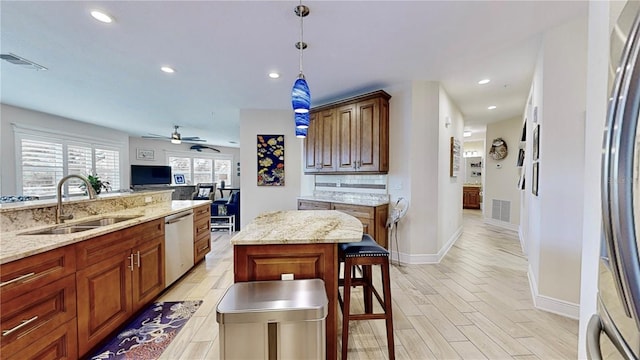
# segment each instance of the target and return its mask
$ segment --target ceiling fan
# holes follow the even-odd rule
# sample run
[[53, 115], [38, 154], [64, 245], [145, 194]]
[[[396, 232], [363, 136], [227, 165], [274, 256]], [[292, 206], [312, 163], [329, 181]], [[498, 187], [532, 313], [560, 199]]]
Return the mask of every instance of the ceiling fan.
[[187, 137], [183, 137], [178, 131], [179, 126], [174, 124], [174, 130], [169, 137], [155, 134], [151, 134], [147, 136], [142, 136], [142, 138], [161, 139], [169, 139], [174, 144], [179, 144], [183, 142], [183, 141], [188, 143], [191, 142], [203, 142], [207, 141], [196, 136]]

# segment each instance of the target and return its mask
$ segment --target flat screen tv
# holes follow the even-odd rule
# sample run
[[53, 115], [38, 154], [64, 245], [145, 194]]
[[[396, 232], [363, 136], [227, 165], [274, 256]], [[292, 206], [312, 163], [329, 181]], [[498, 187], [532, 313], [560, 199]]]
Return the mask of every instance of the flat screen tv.
[[171, 166], [140, 165], [131, 165], [131, 186], [140, 185], [148, 185], [171, 184]]

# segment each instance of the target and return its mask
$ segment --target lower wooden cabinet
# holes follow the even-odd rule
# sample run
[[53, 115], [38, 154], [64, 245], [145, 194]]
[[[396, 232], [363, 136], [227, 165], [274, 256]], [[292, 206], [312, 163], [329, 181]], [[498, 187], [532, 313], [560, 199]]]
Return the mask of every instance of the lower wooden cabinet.
[[208, 204], [194, 209], [194, 264], [196, 264], [204, 259], [207, 253], [209, 253], [211, 249], [211, 214], [210, 205]]
[[78, 298], [78, 349], [81, 356], [85, 354], [115, 330], [139, 309], [156, 298], [164, 288], [164, 235], [148, 239], [150, 231], [159, 227], [163, 229], [164, 221], [158, 220], [82, 242], [77, 245], [78, 258], [82, 258], [92, 253], [86, 267], [79, 269], [76, 274]]
[[388, 204], [376, 206], [372, 206], [356, 205], [340, 203], [298, 199], [298, 210], [337, 210], [353, 216], [360, 220], [363, 225], [363, 232], [372, 236], [378, 244], [388, 249], [388, 240], [386, 224], [388, 213]]
[[2, 359], [73, 359], [77, 357], [77, 342], [75, 334], [76, 325], [76, 295], [75, 274], [76, 268], [75, 253], [72, 246], [68, 246], [18, 260], [0, 266], [0, 274], [2, 282], [0, 289], [0, 324], [2, 332], [0, 343], [0, 352]]
[[463, 208], [470, 209], [480, 209], [481, 198], [480, 193], [480, 188], [478, 187], [467, 186], [463, 186]]

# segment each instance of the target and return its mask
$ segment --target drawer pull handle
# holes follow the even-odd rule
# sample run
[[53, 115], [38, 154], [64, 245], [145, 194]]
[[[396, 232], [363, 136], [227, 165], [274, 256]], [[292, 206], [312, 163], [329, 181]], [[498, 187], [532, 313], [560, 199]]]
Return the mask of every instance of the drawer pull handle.
[[132, 254], [127, 258], [130, 260], [130, 264], [129, 268], [132, 272], [134, 268], [134, 263], [133, 254]]
[[7, 336], [25, 326], [37, 320], [39, 316], [35, 316], [30, 319], [26, 320], [23, 320], [21, 324], [18, 325], [11, 329], [2, 331], [2, 336]]
[[0, 287], [16, 282], [23, 280], [36, 274], [34, 273], [36, 272], [33, 272], [26, 274], [5, 282], [0, 283]]
[[140, 255], [140, 251], [137, 251], [137, 267], [140, 268], [141, 266]]

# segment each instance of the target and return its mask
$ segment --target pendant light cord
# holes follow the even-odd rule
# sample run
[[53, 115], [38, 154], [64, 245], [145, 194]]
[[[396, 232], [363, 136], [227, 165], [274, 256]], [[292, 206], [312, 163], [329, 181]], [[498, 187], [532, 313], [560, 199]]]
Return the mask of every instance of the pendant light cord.
[[299, 76], [300, 76], [304, 77], [303, 70], [303, 52], [304, 48], [303, 35], [303, 20], [304, 16], [303, 13], [302, 0], [300, 0], [298, 11], [300, 19], [300, 44], [299, 42], [300, 57], [299, 64], [300, 72]]

